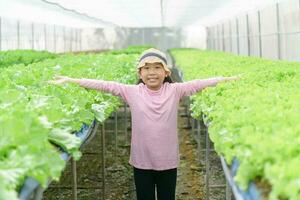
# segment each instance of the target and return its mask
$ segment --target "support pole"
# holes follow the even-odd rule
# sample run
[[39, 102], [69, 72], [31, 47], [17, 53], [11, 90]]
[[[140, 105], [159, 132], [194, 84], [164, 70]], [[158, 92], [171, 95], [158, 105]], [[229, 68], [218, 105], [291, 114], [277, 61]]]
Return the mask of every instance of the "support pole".
[[259, 56], [262, 57], [262, 42], [261, 27], [261, 22], [260, 11], [258, 11], [258, 28], [259, 34], [258, 32], [259, 40]]
[[114, 133], [115, 131], [115, 163], [117, 161], [117, 157], [118, 145], [117, 137], [118, 133], [118, 121], [117, 110], [114, 115], [115, 126], [114, 129], [115, 127]]
[[209, 200], [210, 183], [209, 182], [210, 171], [209, 167], [210, 169], [209, 157], [210, 151], [209, 136], [208, 132], [207, 127], [205, 127], [206, 141], [206, 175], [205, 177], [206, 181], [205, 179], [206, 185], [206, 200]]
[[124, 125], [125, 139], [125, 145], [129, 144], [128, 143], [128, 137], [127, 122], [128, 122], [127, 117], [127, 105], [128, 104], [124, 103]]
[[240, 54], [240, 50], [239, 39], [239, 29], [238, 18], [236, 18], [236, 28], [237, 42], [237, 54]]
[[47, 50], [47, 35], [46, 28], [46, 24], [44, 24], [44, 49]]
[[35, 47], [34, 42], [34, 36], [35, 38], [34, 31], [34, 23], [31, 24], [32, 40], [32, 46], [31, 44], [32, 51]]
[[71, 160], [72, 174], [72, 198], [73, 200], [77, 200], [77, 175], [76, 162], [72, 156]]
[[247, 55], [250, 56], [250, 31], [249, 20], [249, 16], [247, 13], [246, 17], [247, 31]]
[[282, 58], [281, 51], [281, 36], [280, 31], [281, 27], [280, 26], [279, 11], [279, 3], [276, 3], [276, 11], [277, 27], [277, 37], [278, 51], [277, 50], [278, 54], [278, 56], [277, 54], [279, 60], [283, 59]]
[[102, 141], [102, 151], [101, 155], [102, 159], [102, 200], [105, 200], [105, 191], [106, 193], [105, 186], [105, 178], [106, 180], [105, 175], [105, 126], [104, 121], [101, 127]]
[[17, 49], [20, 49], [20, 22], [18, 19], [17, 24]]

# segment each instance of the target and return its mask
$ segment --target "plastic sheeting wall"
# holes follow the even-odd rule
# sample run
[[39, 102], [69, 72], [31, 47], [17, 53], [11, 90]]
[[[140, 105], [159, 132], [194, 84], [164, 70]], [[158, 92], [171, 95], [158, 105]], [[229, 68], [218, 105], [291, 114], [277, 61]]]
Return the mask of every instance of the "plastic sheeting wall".
[[79, 51], [81, 47], [81, 30], [73, 28], [54, 25], [49, 25], [9, 19], [4, 18], [0, 18], [0, 50], [26, 49], [46, 50], [59, 53], [73, 51]]
[[216, 25], [207, 28], [207, 33], [208, 37], [207, 44], [208, 49], [218, 50], [231, 52], [242, 55], [255, 56], [273, 59], [282, 59], [296, 61], [300, 61], [300, 49], [298, 48], [300, 44], [300, 0], [290, 0], [284, 2], [278, 3], [260, 10], [247, 13], [230, 20], [224, 21]]
[[82, 50], [116, 49], [123, 48], [132, 45], [151, 45], [156, 47], [164, 51], [171, 48], [187, 47], [202, 48], [206, 48], [205, 29], [201, 27], [197, 28], [187, 28], [183, 29], [179, 28], [119, 28], [91, 29], [84, 29], [82, 33]]
[[0, 18], [0, 50], [19, 49], [24, 49], [47, 50], [51, 52], [59, 53], [77, 51], [93, 51], [111, 49], [117, 49], [124, 48], [131, 45], [151, 45], [161, 49], [166, 50], [170, 48], [183, 47], [206, 48], [206, 33], [204, 27], [174, 28], [119, 28], [79, 29], [54, 25], [50, 25]]

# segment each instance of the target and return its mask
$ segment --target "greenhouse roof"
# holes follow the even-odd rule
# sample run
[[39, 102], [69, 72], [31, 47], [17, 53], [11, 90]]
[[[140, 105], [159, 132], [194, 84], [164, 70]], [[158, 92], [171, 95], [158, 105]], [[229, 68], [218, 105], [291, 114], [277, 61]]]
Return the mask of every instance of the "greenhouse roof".
[[92, 26], [103, 27], [111, 26], [132, 27], [159, 27], [163, 26], [170, 27], [181, 27], [195, 25], [204, 25], [215, 22], [235, 14], [260, 7], [266, 4], [277, 2], [278, 0], [213, 0], [140, 0], [75, 0], [0, 0], [0, 12], [2, 17], [16, 18], [39, 22], [73, 26], [74, 27]]

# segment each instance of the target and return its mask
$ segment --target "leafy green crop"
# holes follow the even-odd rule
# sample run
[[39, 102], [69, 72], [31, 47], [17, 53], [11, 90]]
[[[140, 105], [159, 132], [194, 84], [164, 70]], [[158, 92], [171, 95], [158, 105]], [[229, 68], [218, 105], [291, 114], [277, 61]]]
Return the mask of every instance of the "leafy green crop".
[[112, 80], [124, 83], [136, 83], [136, 71], [135, 66], [139, 54], [87, 54], [73, 55], [69, 54], [60, 56], [55, 59], [50, 59], [40, 62], [27, 65], [22, 64], [4, 68], [0, 74], [0, 138], [0, 199], [16, 199], [16, 192], [23, 182], [26, 177], [32, 177], [37, 180], [45, 187], [49, 178], [57, 180], [65, 165], [58, 151], [51, 143], [55, 143], [71, 154], [74, 158], [79, 159], [81, 154], [79, 150], [80, 142], [71, 132], [79, 130], [83, 124], [91, 124], [96, 115], [97, 119], [102, 122], [121, 104], [120, 99], [109, 94], [93, 90], [87, 90], [74, 84], [69, 84], [62, 86], [58, 86], [46, 83], [47, 81], [52, 80], [55, 75], [64, 75], [76, 78], [90, 78], [108, 80]]
[[58, 55], [45, 51], [25, 50], [10, 50], [6, 51], [0, 51], [0, 68], [2, 68], [14, 65], [19, 64], [27, 65], [35, 62], [39, 62], [43, 60], [48, 59], [56, 58], [57, 56]]
[[142, 52], [143, 51], [147, 49], [153, 47], [149, 45], [144, 45], [142, 46], [129, 46], [128, 48], [124, 49], [116, 50], [112, 50], [107, 53], [111, 54], [141, 54]]
[[258, 179], [266, 181], [273, 187], [268, 198], [272, 200], [285, 199], [296, 200], [300, 199], [300, 105], [300, 64], [294, 62], [264, 60], [259, 58], [236, 56], [229, 53], [188, 49], [172, 49], [172, 53], [176, 60], [177, 65], [183, 70], [185, 80], [218, 76], [230, 76], [243, 74], [243, 78], [238, 81], [220, 84], [216, 87], [208, 88], [192, 97], [193, 103], [191, 108], [194, 117], [199, 118], [204, 114], [206, 122], [209, 126], [209, 133], [217, 152], [225, 157], [229, 164], [235, 156], [239, 160], [240, 164], [236, 180], [242, 188], [246, 189], [250, 180]]

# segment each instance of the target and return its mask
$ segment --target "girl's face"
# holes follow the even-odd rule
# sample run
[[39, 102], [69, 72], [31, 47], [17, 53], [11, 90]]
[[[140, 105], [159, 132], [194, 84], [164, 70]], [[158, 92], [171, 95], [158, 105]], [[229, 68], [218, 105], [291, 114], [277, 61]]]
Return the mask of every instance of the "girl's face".
[[152, 90], [159, 90], [160, 88], [163, 84], [164, 80], [167, 75], [167, 73], [163, 67], [164, 66], [160, 63], [156, 62], [157, 63], [146, 63], [146, 65], [140, 68], [139, 72], [139, 76], [148, 88]]

